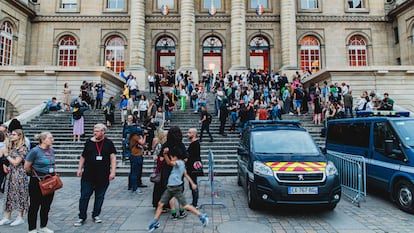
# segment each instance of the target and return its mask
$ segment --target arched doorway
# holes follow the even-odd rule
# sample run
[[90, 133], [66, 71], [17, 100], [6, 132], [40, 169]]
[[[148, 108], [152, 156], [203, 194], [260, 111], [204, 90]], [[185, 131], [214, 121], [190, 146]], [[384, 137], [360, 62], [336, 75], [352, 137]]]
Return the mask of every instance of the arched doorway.
[[222, 43], [220, 39], [214, 36], [210, 36], [205, 39], [203, 43], [203, 71], [209, 71], [213, 73], [213, 74], [217, 74], [218, 72], [223, 73], [222, 70], [222, 55], [223, 47]]
[[250, 41], [249, 47], [250, 49], [250, 67], [251, 69], [255, 69], [258, 71], [268, 71], [270, 67], [269, 66], [270, 62], [269, 61], [269, 54], [270, 48], [268, 40], [264, 37], [260, 35], [255, 37]]
[[175, 71], [175, 63], [176, 65], [175, 57], [176, 47], [175, 49], [175, 44], [174, 40], [170, 37], [166, 36], [164, 36], [158, 39], [155, 47], [156, 51], [156, 67], [155, 72], [158, 73], [163, 74], [165, 78], [168, 75], [172, 75]]

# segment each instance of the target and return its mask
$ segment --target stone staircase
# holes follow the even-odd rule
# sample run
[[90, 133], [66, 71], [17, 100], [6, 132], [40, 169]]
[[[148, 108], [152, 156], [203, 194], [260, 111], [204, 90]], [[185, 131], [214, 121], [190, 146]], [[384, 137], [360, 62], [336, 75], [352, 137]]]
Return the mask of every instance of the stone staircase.
[[[85, 140], [92, 136], [93, 129], [93, 125], [97, 123], [104, 123], [104, 116], [101, 110], [89, 110], [85, 112], [85, 137], [81, 139], [81, 143], [76, 142], [72, 142], [72, 137], [71, 112], [53, 112], [39, 116], [29, 122], [23, 126], [24, 131], [34, 144], [33, 135], [44, 131], [49, 131], [53, 134], [55, 141], [53, 146], [56, 151], [55, 155], [57, 159], [57, 169], [62, 175], [71, 176], [75, 175], [80, 155], [82, 151]], [[223, 176], [235, 175], [237, 171], [237, 148], [239, 140], [239, 133], [229, 133], [229, 123], [226, 128], [227, 136], [219, 135], [219, 120], [215, 116], [210, 127], [210, 131], [214, 137], [214, 142], [209, 142], [208, 136], [204, 136], [201, 146], [201, 155], [204, 167], [204, 171], [208, 173], [208, 153], [210, 148], [214, 154], [214, 162], [215, 174]], [[172, 112], [172, 120], [170, 125], [166, 126], [167, 131], [170, 126], [177, 126], [181, 128], [184, 138], [184, 143], [187, 148], [189, 141], [186, 136], [188, 129], [194, 127], [200, 130], [199, 119], [199, 114], [195, 114], [191, 108], [185, 110], [176, 110]], [[119, 114], [116, 114], [116, 124], [107, 131], [107, 137], [113, 141], [117, 150], [117, 174], [124, 176], [129, 174], [129, 161], [122, 161], [122, 128]], [[311, 121], [312, 117], [309, 115], [296, 116], [292, 115], [284, 115], [282, 119], [300, 120], [302, 124], [311, 134], [319, 145], [323, 146], [324, 141], [320, 136], [320, 127], [314, 126]], [[143, 172], [145, 176], [149, 175], [153, 170], [155, 164], [152, 160], [152, 156], [146, 156], [144, 160], [144, 165]], [[213, 95], [210, 93], [207, 107], [210, 113], [214, 112], [213, 101]]]

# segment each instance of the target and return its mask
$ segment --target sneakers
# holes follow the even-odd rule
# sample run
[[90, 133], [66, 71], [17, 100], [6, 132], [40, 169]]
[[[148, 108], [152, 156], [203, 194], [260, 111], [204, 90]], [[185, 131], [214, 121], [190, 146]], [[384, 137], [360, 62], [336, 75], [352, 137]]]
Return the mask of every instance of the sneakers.
[[160, 227], [160, 224], [155, 218], [151, 223], [148, 228], [148, 232], [151, 232]]
[[178, 218], [179, 218], [177, 213], [173, 214], [172, 214], [171, 218], [173, 219], [171, 220], [178, 220]]
[[4, 218], [0, 220], [0, 225], [7, 225], [13, 222], [11, 220], [6, 218], [7, 217], [2, 217]]
[[204, 227], [208, 225], [208, 219], [207, 214], [201, 214], [199, 218], [202, 223], [202, 224]]
[[27, 233], [38, 233], [36, 229], [32, 230]]
[[131, 192], [134, 194], [143, 194], [143, 191], [139, 189], [136, 190]]
[[96, 223], [102, 223], [102, 219], [99, 218], [99, 216], [95, 216], [94, 218], [93, 216], [93, 221]]
[[187, 213], [184, 211], [179, 213], [181, 214], [177, 217], [181, 219], [187, 217]]
[[46, 227], [42, 228], [39, 228], [41, 229], [37, 232], [42, 233], [54, 233], [54, 231]]
[[78, 227], [83, 225], [85, 221], [84, 219], [78, 219], [74, 224], [74, 226]]
[[17, 216], [16, 220], [11, 223], [10, 226], [17, 226], [23, 224], [24, 222], [23, 218], [19, 216]]

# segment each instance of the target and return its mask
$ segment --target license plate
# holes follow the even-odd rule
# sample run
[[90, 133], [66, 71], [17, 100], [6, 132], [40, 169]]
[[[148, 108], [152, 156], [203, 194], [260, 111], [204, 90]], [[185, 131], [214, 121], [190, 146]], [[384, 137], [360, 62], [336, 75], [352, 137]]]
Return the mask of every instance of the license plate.
[[288, 194], [318, 194], [318, 187], [288, 187]]

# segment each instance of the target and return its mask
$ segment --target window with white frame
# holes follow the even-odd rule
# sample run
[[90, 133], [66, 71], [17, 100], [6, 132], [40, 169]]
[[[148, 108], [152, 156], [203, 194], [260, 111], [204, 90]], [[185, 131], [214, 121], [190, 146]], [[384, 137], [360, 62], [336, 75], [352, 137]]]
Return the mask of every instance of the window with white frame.
[[265, 8], [269, 8], [268, 1], [269, 0], [250, 0], [250, 8], [255, 9], [256, 9], [258, 5], [262, 5]]
[[300, 3], [301, 10], [302, 9], [317, 9], [318, 7], [318, 0], [301, 0]]
[[61, 3], [60, 8], [69, 9], [75, 9], [77, 8], [78, 0], [61, 0]]
[[70, 35], [66, 35], [61, 38], [58, 44], [58, 65], [61, 66], [76, 66], [77, 64], [77, 43], [76, 38]]
[[350, 38], [348, 42], [348, 52], [349, 66], [367, 66], [367, 48], [365, 40], [362, 36], [356, 35]]
[[173, 0], [157, 0], [157, 9], [161, 8], [164, 5], [168, 6], [169, 9], [175, 9], [175, 3], [174, 5], [175, 1]]
[[106, 41], [105, 46], [105, 65], [110, 69], [116, 73], [119, 73], [124, 67], [125, 60], [124, 59], [125, 42], [121, 37], [117, 36], [112, 36]]
[[310, 70], [312, 73], [316, 72], [320, 70], [320, 44], [317, 38], [313, 36], [305, 36], [301, 41], [300, 55], [301, 67], [302, 71]]
[[349, 10], [350, 9], [354, 9], [365, 8], [364, 4], [364, 0], [347, 0]]
[[1, 27], [0, 36], [0, 65], [2, 66], [11, 65], [12, 57], [13, 34], [13, 31], [11, 26], [9, 22], [4, 22]]
[[124, 0], [107, 0], [107, 8], [112, 9], [123, 9], [124, 7]]
[[212, 5], [213, 6], [217, 9], [221, 9], [222, 8], [221, 3], [222, 5], [221, 0], [204, 0], [204, 7], [205, 9], [209, 9]]

